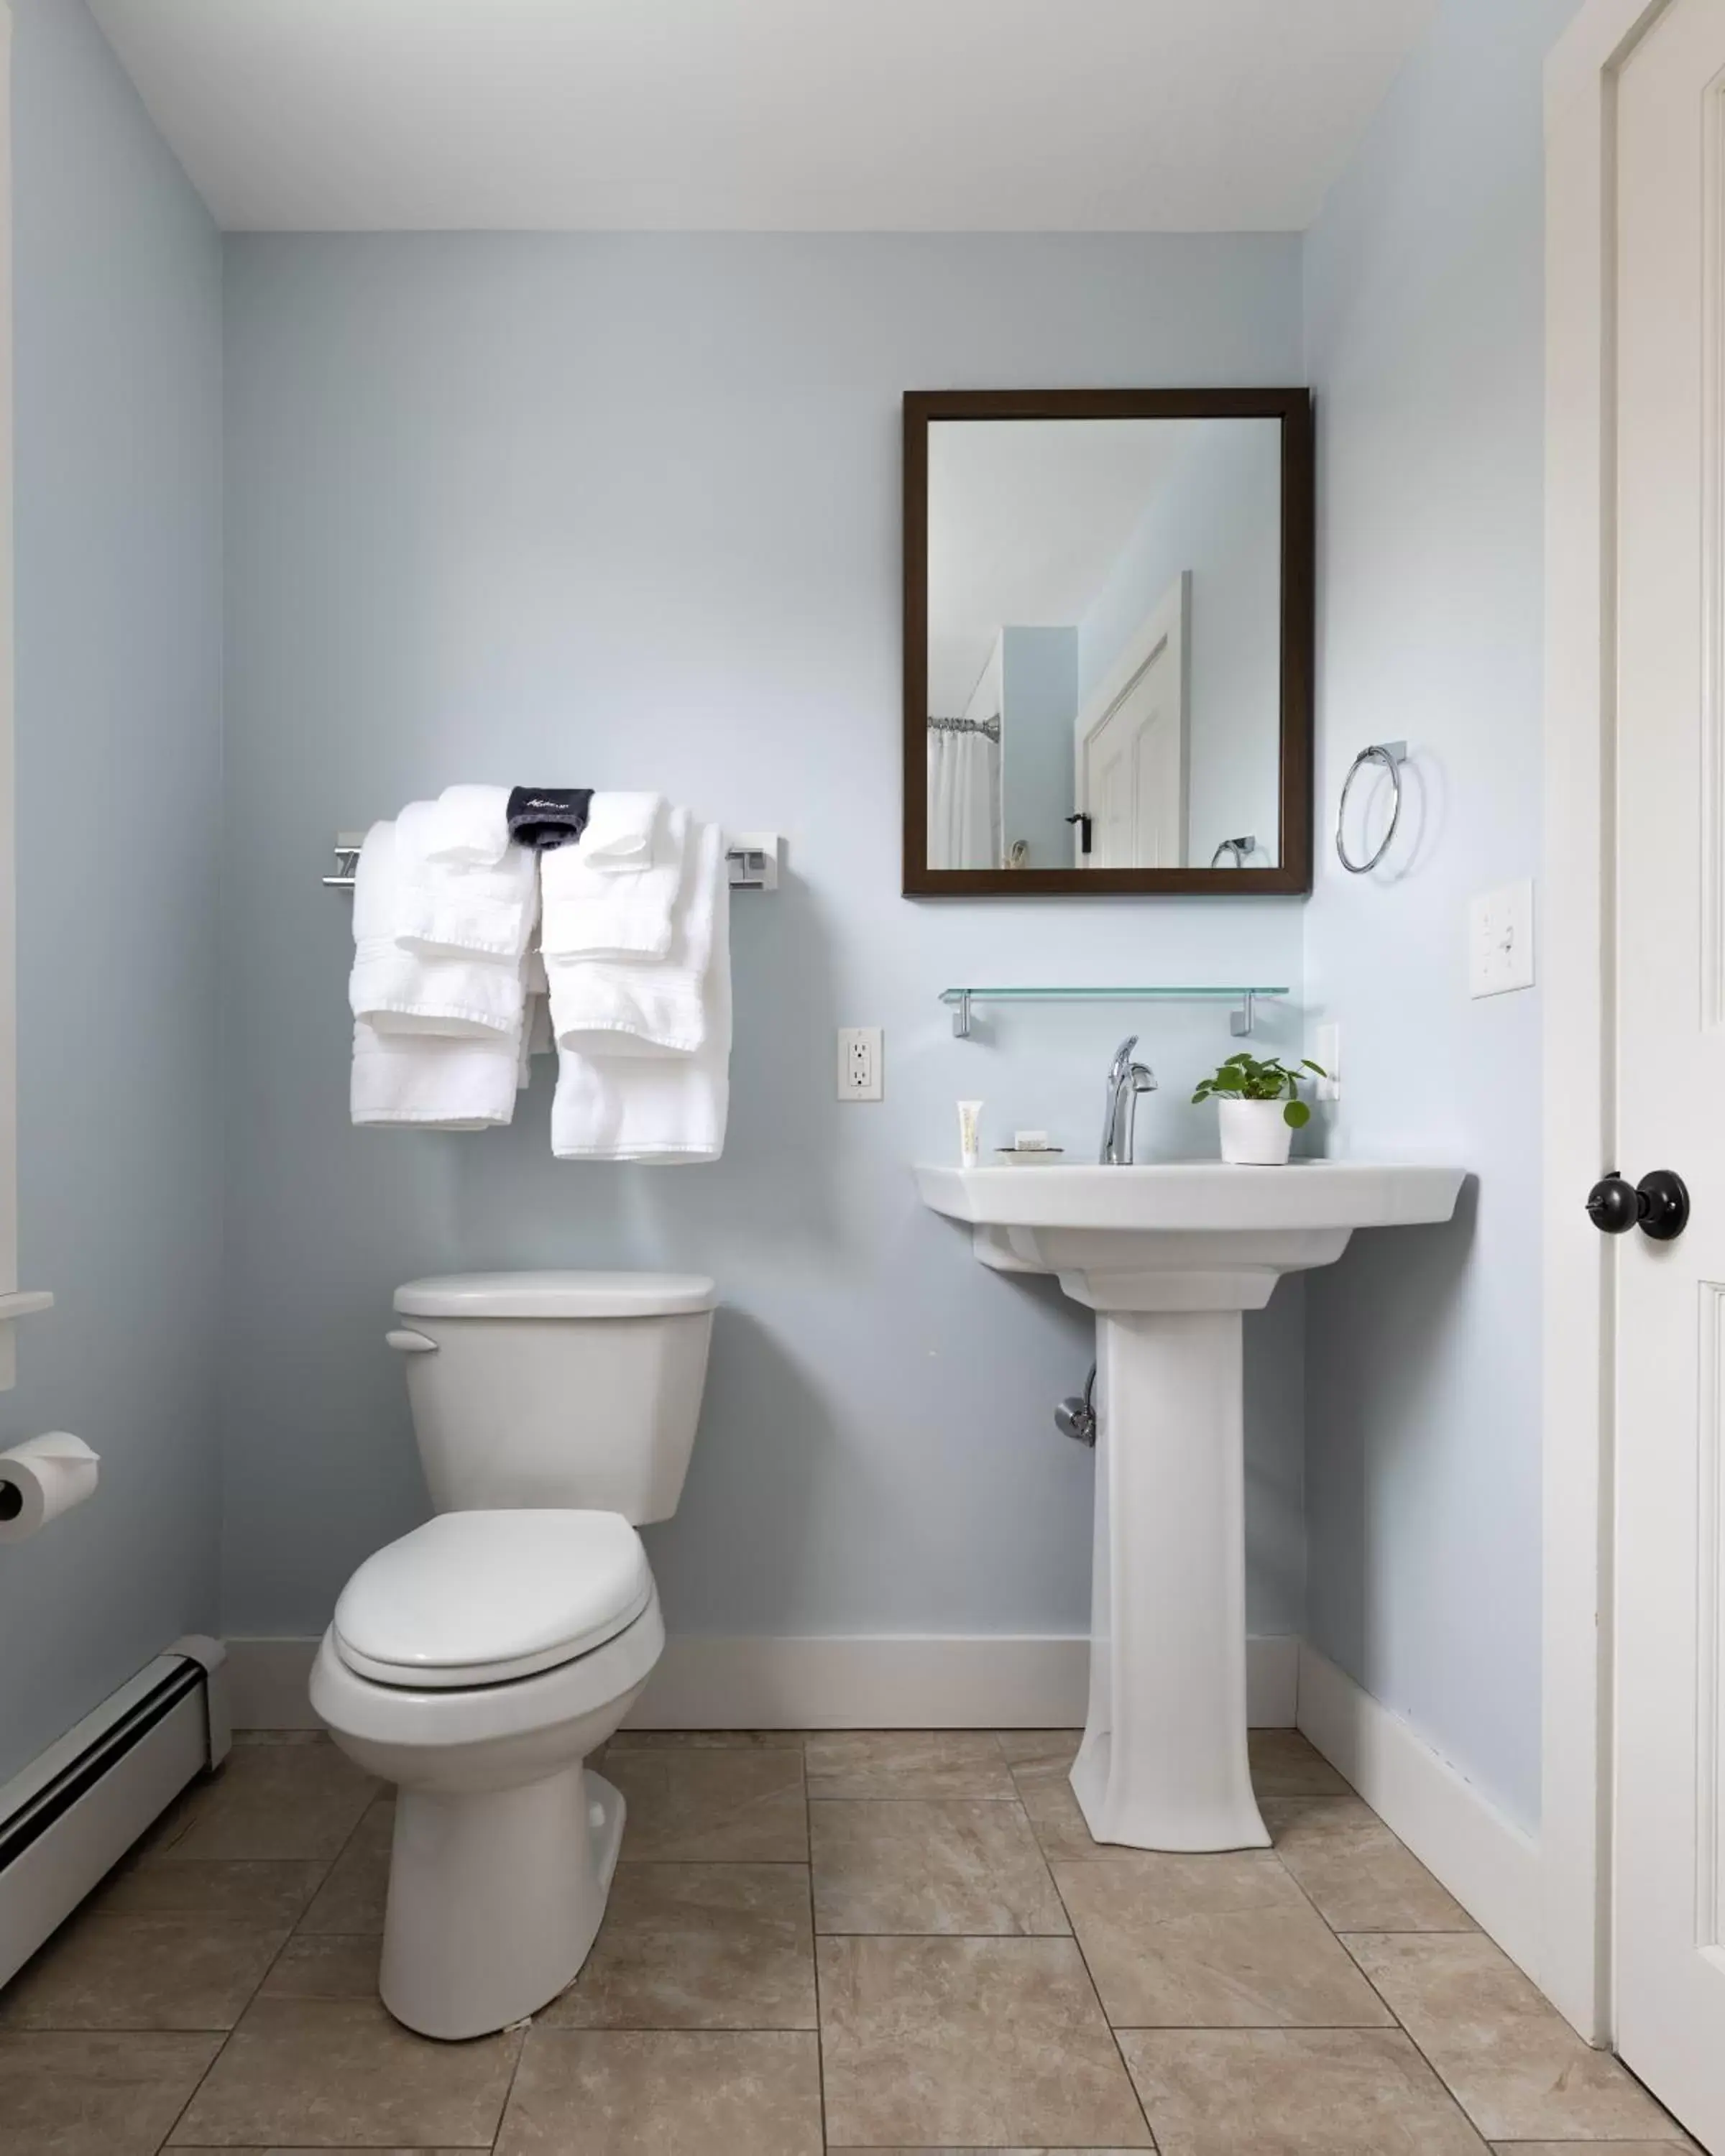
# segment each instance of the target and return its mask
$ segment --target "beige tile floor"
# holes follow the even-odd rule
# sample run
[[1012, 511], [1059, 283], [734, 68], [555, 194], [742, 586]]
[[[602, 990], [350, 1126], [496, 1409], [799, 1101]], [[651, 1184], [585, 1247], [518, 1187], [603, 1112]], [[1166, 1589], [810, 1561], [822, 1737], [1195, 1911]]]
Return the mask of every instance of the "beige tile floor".
[[1627, 2072], [1587, 2048], [1321, 1758], [1291, 1732], [1255, 1732], [1252, 1759], [1275, 1851], [1194, 1858], [1124, 1851], [1091, 1842], [1065, 1780], [1072, 1732], [625, 1735], [602, 1763], [629, 1799], [629, 1829], [604, 1930], [582, 1977], [526, 2028], [456, 2046], [421, 2041], [393, 2025], [374, 1996], [390, 1825], [389, 1800], [319, 1737], [243, 1738], [221, 1774], [194, 1789], [0, 1997], [0, 2156], [137, 2156], [198, 2147], [285, 2156], [317, 2149], [538, 2156], [795, 2156], [1145, 2150], [1184, 2156], [1664, 2156], [1692, 2145]]

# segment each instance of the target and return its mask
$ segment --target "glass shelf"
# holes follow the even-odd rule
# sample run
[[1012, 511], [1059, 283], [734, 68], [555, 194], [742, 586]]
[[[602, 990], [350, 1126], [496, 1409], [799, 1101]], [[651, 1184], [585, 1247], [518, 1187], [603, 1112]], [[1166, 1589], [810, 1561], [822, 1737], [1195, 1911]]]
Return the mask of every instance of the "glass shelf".
[[978, 1002], [1142, 1003], [1168, 1001], [1230, 1002], [1238, 1006], [1230, 1016], [1230, 1030], [1236, 1038], [1249, 1037], [1253, 1029], [1256, 998], [1286, 997], [1290, 990], [1281, 986], [977, 986], [949, 988], [941, 992], [940, 1001], [952, 1010], [954, 1036], [962, 1040], [971, 1037], [973, 1004]]

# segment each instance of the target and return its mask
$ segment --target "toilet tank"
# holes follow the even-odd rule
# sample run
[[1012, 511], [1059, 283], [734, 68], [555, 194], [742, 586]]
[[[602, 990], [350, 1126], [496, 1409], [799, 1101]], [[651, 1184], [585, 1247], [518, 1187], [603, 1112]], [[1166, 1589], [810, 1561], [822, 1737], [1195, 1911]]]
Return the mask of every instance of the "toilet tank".
[[701, 1408], [716, 1289], [704, 1276], [542, 1271], [465, 1275], [415, 1281], [398, 1288], [393, 1303], [401, 1322], [388, 1340], [403, 1355], [417, 1441], [434, 1505], [439, 1511], [552, 1507], [614, 1511], [638, 1526], [670, 1517], [680, 1499]]

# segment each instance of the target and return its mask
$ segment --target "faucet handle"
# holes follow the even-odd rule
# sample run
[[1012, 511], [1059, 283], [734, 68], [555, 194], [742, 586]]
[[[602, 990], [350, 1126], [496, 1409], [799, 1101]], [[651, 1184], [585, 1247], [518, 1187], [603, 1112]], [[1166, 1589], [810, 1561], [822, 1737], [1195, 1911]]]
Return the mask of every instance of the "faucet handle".
[[1137, 1045], [1139, 1036], [1133, 1034], [1125, 1039], [1116, 1051], [1111, 1067], [1110, 1082], [1118, 1083], [1126, 1078], [1132, 1066], [1132, 1052]]

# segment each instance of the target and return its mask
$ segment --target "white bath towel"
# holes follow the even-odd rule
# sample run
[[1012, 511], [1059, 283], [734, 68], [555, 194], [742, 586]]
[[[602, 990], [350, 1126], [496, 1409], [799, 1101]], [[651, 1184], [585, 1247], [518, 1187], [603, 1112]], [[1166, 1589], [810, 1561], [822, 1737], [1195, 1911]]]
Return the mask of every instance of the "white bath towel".
[[729, 889], [721, 883], [714, 904], [713, 958], [706, 974], [705, 1045], [693, 1055], [656, 1057], [594, 1057], [561, 1046], [552, 1115], [552, 1152], [560, 1159], [609, 1160], [669, 1165], [716, 1161], [723, 1150], [728, 1113], [732, 1009], [728, 942]]
[[661, 824], [665, 804], [661, 796], [649, 793], [598, 791], [593, 795], [580, 845], [588, 866], [614, 872], [643, 870], [651, 866], [655, 837]]
[[685, 870], [672, 916], [670, 947], [662, 961], [593, 957], [577, 958], [546, 952], [552, 1028], [559, 1045], [590, 1058], [686, 1056], [706, 1044], [710, 968], [728, 966], [728, 939], [716, 933], [721, 899], [728, 901], [722, 836], [716, 825], [689, 825]]
[[629, 860], [611, 853], [595, 858], [589, 851], [593, 822], [579, 844], [552, 850], [540, 857], [542, 900], [541, 944], [548, 963], [575, 958], [664, 959], [670, 950], [675, 911], [685, 877], [691, 821], [687, 809], [664, 808], [656, 796], [594, 796], [594, 812], [608, 800], [647, 801], [657, 804], [650, 830], [650, 852]]
[[353, 921], [356, 949], [348, 993], [353, 1014], [382, 1033], [517, 1037], [522, 1029], [525, 959], [506, 963], [475, 956], [433, 955], [408, 948], [393, 936], [397, 897], [395, 826], [382, 821], [367, 832], [356, 870]]
[[386, 1035], [362, 1020], [355, 1027], [350, 1101], [352, 1121], [357, 1127], [475, 1130], [508, 1123], [512, 1116], [517, 1091], [519, 1047], [516, 1040]]
[[396, 819], [396, 940], [426, 953], [475, 954], [514, 963], [526, 952], [537, 912], [536, 857], [519, 845], [509, 844], [494, 866], [441, 856], [437, 850], [449, 839], [452, 825], [437, 802], [411, 803]]
[[528, 955], [525, 979], [526, 1003], [519, 1046], [518, 1090], [525, 1090], [531, 1085], [531, 1062], [534, 1057], [555, 1052], [555, 1042], [550, 1023], [547, 982], [542, 956], [536, 949]]

